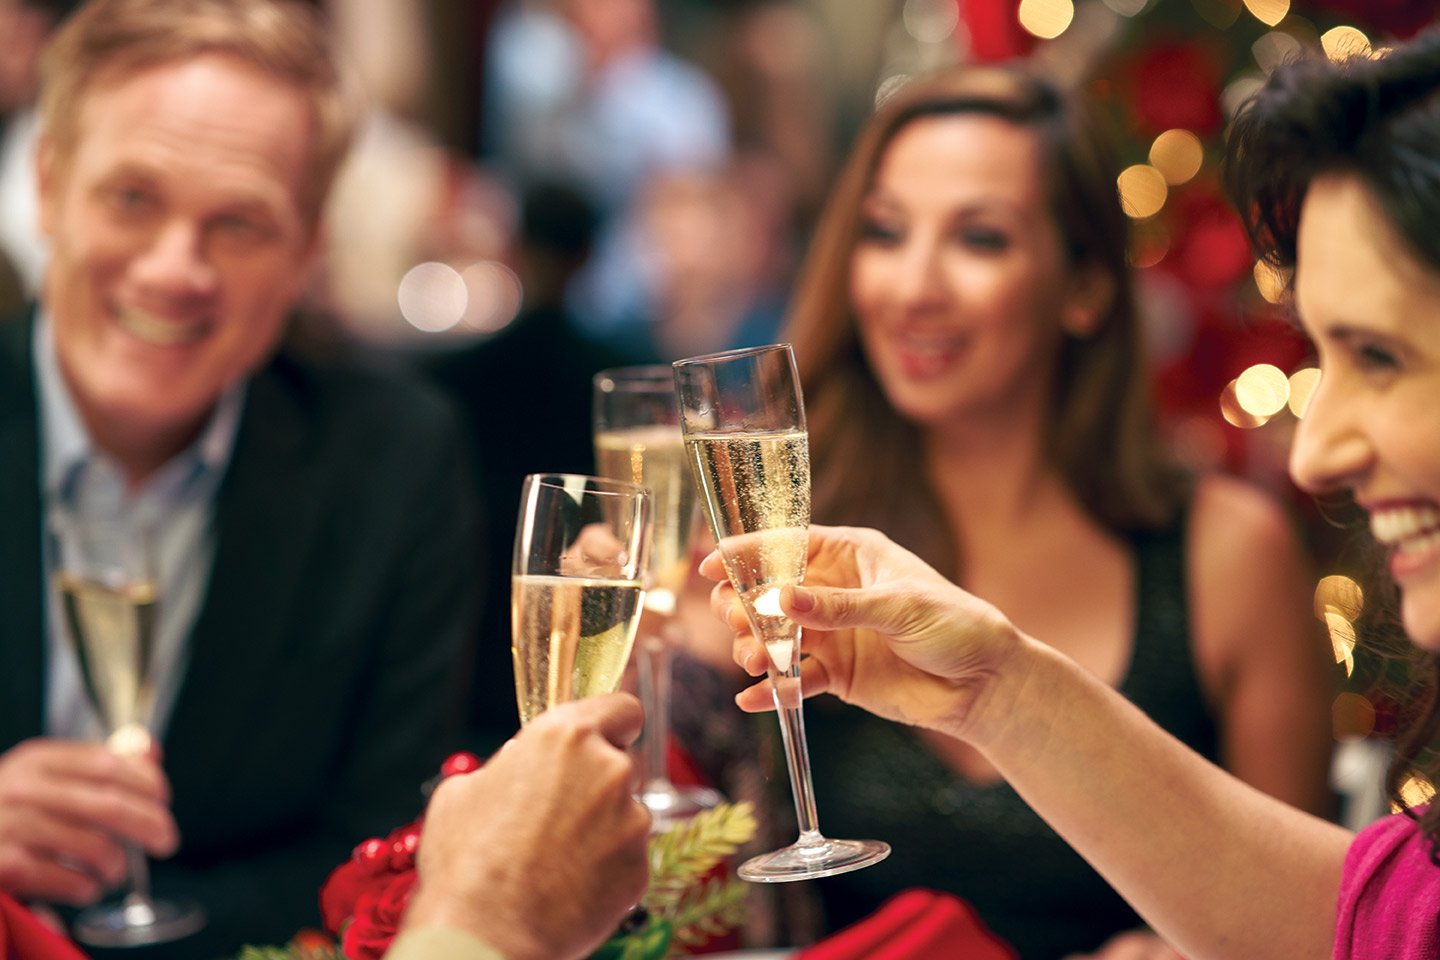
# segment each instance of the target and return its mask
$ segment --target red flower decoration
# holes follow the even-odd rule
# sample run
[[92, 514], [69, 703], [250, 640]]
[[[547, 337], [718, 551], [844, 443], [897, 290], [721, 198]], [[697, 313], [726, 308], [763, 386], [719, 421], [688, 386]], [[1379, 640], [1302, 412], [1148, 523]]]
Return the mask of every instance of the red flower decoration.
[[404, 911], [417, 878], [414, 869], [393, 875], [384, 886], [378, 889], [371, 887], [363, 891], [356, 902], [354, 916], [346, 927], [341, 941], [343, 954], [350, 960], [380, 960], [397, 934]]
[[[414, 877], [414, 860], [420, 837], [420, 820], [394, 830], [386, 839], [372, 838], [357, 845], [350, 858], [333, 871], [320, 891], [320, 910], [325, 929], [337, 938], [344, 937], [342, 947], [346, 956], [354, 960], [359, 960], [362, 955], [351, 952], [349, 945], [353, 918], [358, 918], [369, 904], [372, 908], [379, 895], [389, 889], [397, 879]], [[398, 912], [394, 923], [398, 927]]]
[[324, 929], [332, 935], [338, 937], [344, 924], [353, 914], [357, 900], [372, 879], [353, 856], [334, 870], [321, 888], [320, 895], [320, 909]]
[[[341, 951], [348, 960], [378, 960], [386, 951], [397, 932], [412, 888], [416, 882], [415, 861], [420, 841], [422, 818], [394, 830], [385, 838], [371, 838], [356, 846], [350, 858], [332, 872], [320, 891], [320, 910], [325, 929], [340, 941]], [[473, 754], [460, 753], [450, 756], [442, 769], [442, 777], [472, 772], [482, 764]]]

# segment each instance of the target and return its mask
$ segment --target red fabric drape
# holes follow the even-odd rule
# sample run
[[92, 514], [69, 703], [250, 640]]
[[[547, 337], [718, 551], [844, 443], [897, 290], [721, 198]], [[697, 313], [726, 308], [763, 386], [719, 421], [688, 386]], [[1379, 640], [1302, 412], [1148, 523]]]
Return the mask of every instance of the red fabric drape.
[[8, 895], [0, 893], [0, 960], [85, 960], [85, 955], [71, 943], [42, 923], [30, 912]]
[[1014, 951], [985, 927], [967, 903], [951, 895], [918, 888], [903, 891], [888, 900], [872, 915], [799, 952], [796, 960], [1016, 960]]

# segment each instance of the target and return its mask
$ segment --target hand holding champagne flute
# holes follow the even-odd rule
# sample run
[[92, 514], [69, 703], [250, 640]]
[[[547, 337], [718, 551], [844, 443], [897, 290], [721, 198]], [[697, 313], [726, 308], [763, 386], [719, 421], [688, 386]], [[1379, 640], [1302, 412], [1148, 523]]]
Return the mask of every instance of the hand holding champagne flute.
[[808, 439], [793, 355], [787, 343], [676, 361], [674, 371], [687, 450], [727, 574], [741, 600], [755, 635], [764, 643], [770, 660], [768, 671], [779, 716], [800, 834], [794, 845], [749, 860], [738, 870], [742, 879], [764, 882], [810, 879], [851, 871], [880, 862], [891, 852], [887, 843], [871, 840], [830, 840], [819, 831], [801, 708], [800, 671], [800, 628], [780, 611], [780, 589], [803, 581], [807, 557], [810, 498]]
[[[150, 723], [154, 697], [151, 658], [159, 593], [150, 533], [143, 524], [128, 516], [96, 518], [67, 513], [56, 521], [56, 587], [64, 611], [65, 633], [76, 655], [85, 692], [107, 734], [109, 749], [120, 754], [147, 754], [152, 746]], [[203, 927], [206, 917], [200, 905], [187, 901], [156, 900], [150, 896], [148, 865], [143, 852], [132, 844], [126, 848], [129, 890], [119, 904], [99, 905], [80, 913], [74, 924], [74, 936], [92, 946], [124, 947], [161, 943], [187, 936]]]
[[565, 474], [533, 474], [524, 481], [512, 566], [512, 646], [518, 707], [523, 725], [552, 705], [618, 689], [632, 647], [644, 599], [643, 578], [650, 542], [650, 493], [642, 486], [594, 477]]

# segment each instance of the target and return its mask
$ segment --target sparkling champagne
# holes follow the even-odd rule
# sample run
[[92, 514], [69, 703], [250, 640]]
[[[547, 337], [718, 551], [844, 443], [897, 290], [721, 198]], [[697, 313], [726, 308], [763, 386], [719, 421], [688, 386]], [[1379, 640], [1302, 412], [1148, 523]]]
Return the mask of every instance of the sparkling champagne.
[[528, 723], [550, 706], [591, 695], [614, 692], [619, 686], [637, 630], [644, 592], [639, 581], [556, 576], [520, 575], [512, 577], [512, 648], [518, 704], [522, 723]]
[[709, 521], [733, 585], [737, 588], [756, 636], [765, 643], [776, 669], [788, 673], [794, 658], [799, 628], [780, 612], [780, 588], [803, 581], [807, 559], [810, 506], [810, 473], [807, 435], [802, 429], [764, 433], [728, 433], [691, 434], [686, 438], [696, 482], [702, 492]]
[[645, 600], [646, 608], [666, 616], [674, 612], [677, 599], [689, 576], [691, 543], [698, 503], [697, 489], [688, 474], [683, 436], [677, 425], [651, 425], [597, 433], [595, 440], [598, 469], [601, 475], [646, 486], [652, 491], [652, 541], [649, 569], [650, 579]]
[[114, 585], [62, 573], [56, 576], [69, 633], [76, 653], [86, 691], [108, 733], [130, 725], [143, 724], [152, 694], [150, 671], [157, 605], [157, 589], [153, 582], [136, 581]]

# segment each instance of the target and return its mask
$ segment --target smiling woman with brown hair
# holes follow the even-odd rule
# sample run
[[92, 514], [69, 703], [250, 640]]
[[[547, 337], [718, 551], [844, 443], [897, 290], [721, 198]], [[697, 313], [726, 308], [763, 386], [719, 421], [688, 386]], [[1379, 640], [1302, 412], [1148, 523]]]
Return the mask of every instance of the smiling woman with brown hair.
[[[1127, 227], [1114, 184], [1119, 164], [1093, 108], [1023, 65], [958, 68], [912, 81], [880, 106], [862, 133], [823, 216], [788, 319], [810, 418], [815, 521], [878, 527], [961, 585], [1006, 609], [1019, 626], [1119, 690], [1185, 743], [1267, 792], [1315, 812], [1328, 812], [1330, 664], [1322, 636], [1309, 612], [1310, 576], [1283, 510], [1261, 492], [1231, 477], [1186, 477], [1166, 455], [1153, 423], [1141, 325], [1126, 259]], [[903, 885], [929, 886], [962, 895], [1027, 960], [1058, 957], [1141, 942], [1138, 916], [1032, 813], [979, 752], [947, 735], [886, 724], [855, 710], [812, 709], [809, 744], [829, 831], [887, 838], [897, 850], [888, 864], [816, 883], [832, 927], [868, 913]]]

